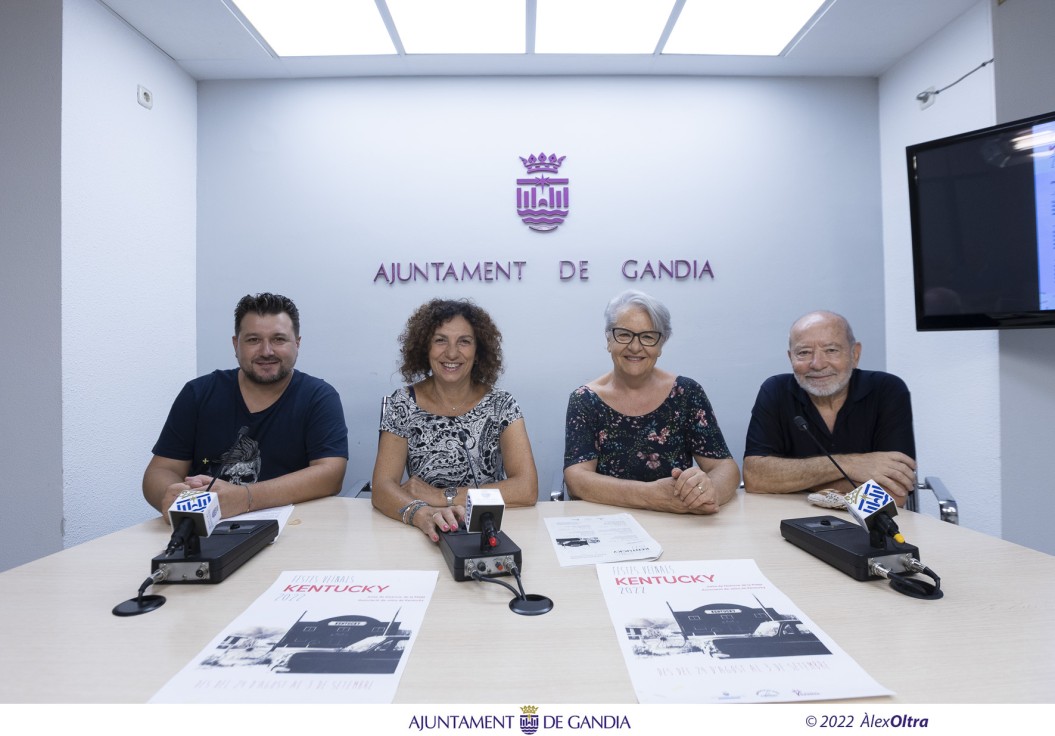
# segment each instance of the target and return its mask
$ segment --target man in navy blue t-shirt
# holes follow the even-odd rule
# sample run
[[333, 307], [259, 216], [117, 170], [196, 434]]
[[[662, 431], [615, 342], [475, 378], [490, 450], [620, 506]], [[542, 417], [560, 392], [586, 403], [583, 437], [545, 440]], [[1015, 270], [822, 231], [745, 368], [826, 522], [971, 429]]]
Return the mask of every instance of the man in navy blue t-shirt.
[[235, 310], [235, 335], [232, 340], [239, 368], [216, 371], [188, 382], [175, 400], [143, 477], [144, 499], [164, 514], [182, 490], [205, 487], [216, 477], [212, 490], [218, 494], [223, 518], [258, 509], [296, 503], [340, 492], [348, 458], [347, 431], [342, 404], [336, 390], [324, 381], [294, 370], [300, 343], [299, 311], [291, 300], [281, 295], [264, 293], [242, 297]]
[[889, 373], [857, 369], [862, 349], [844, 316], [822, 310], [802, 316], [790, 329], [788, 354], [793, 373], [774, 376], [765, 381], [759, 391], [748, 428], [743, 469], [745, 488], [749, 492], [780, 493], [831, 488], [847, 492], [851, 487], [810, 436], [796, 426], [795, 417], [802, 417], [813, 435], [857, 484], [873, 478], [901, 505], [915, 485], [915, 451], [910, 394], [903, 380]]

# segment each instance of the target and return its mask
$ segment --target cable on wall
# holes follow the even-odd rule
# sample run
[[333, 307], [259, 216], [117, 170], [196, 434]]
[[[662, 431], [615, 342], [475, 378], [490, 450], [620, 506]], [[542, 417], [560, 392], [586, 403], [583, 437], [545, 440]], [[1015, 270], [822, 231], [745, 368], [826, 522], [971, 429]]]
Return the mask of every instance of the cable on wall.
[[939, 94], [958, 84], [971, 75], [988, 65], [994, 62], [995, 57], [982, 63], [959, 78], [951, 83], [940, 89], [936, 89], [932, 87], [925, 90], [916, 95], [916, 99], [920, 102], [921, 109], [925, 109], [933, 103], [935, 97]]

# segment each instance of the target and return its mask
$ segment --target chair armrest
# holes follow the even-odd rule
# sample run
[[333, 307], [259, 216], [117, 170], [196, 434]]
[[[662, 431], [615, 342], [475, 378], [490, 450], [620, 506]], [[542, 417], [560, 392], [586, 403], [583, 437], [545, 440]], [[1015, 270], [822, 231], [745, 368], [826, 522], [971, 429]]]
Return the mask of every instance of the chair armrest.
[[360, 479], [344, 486], [338, 495], [339, 497], [354, 498], [371, 498], [371, 490], [370, 481], [365, 479]]
[[553, 473], [551, 480], [550, 488], [555, 490], [549, 490], [549, 501], [561, 501], [570, 500], [570, 496], [567, 491], [564, 481], [563, 468]]
[[940, 478], [933, 476], [927, 476], [919, 486], [919, 490], [927, 489], [933, 493], [939, 508], [939, 515], [941, 520], [955, 525], [959, 523], [957, 502]]

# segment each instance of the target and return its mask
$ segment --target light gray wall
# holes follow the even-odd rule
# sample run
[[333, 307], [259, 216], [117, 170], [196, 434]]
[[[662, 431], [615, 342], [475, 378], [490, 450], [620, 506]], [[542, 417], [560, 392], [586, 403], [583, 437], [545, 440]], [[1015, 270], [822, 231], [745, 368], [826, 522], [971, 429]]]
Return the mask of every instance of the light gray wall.
[[[67, 546], [125, 527], [156, 514], [142, 499], [140, 480], [171, 400], [195, 370], [195, 267], [196, 83], [170, 60], [95, 0], [69, 0], [65, 3], [63, 45], [62, 210], [62, 322], [63, 472]], [[139, 83], [153, 92], [154, 106], [148, 111], [136, 102]]]
[[994, 124], [993, 67], [986, 67], [941, 94], [929, 108], [921, 109], [915, 97], [923, 89], [943, 87], [993, 56], [988, 0], [981, 2], [899, 62], [880, 79], [879, 100], [882, 159], [883, 216], [888, 364], [892, 372], [904, 377], [912, 392], [920, 475], [938, 475], [959, 500], [961, 525], [996, 536], [1001, 533], [1001, 484], [999, 360], [996, 331], [920, 333], [916, 331], [911, 240], [905, 146]]
[[60, 160], [62, 3], [58, 0], [17, 0], [0, 3], [0, 256], [0, 310], [7, 318], [5, 366], [0, 376], [0, 441], [6, 460], [0, 492], [4, 508], [0, 516], [0, 571], [62, 548], [62, 440], [61, 425]]
[[[199, 85], [198, 294], [199, 372], [232, 365], [230, 312], [242, 293], [271, 290], [289, 294], [302, 309], [303, 339], [299, 368], [329, 380], [341, 392], [351, 429], [350, 479], [369, 478], [374, 458], [380, 397], [398, 387], [396, 338], [412, 308], [433, 296], [472, 297], [492, 313], [504, 334], [507, 371], [500, 383], [521, 400], [545, 492], [562, 465], [565, 400], [572, 389], [609, 369], [600, 320], [604, 304], [617, 292], [634, 285], [661, 297], [672, 309], [675, 333], [659, 364], [697, 379], [706, 387], [735, 457], [741, 458], [750, 408], [763, 378], [787, 370], [786, 335], [792, 319], [821, 306], [845, 312], [865, 345], [864, 367], [885, 368], [885, 350], [876, 85], [875, 80], [562, 78], [558, 79], [420, 79], [206, 82]], [[555, 233], [528, 231], [515, 214], [515, 180], [524, 174], [518, 157], [541, 152], [568, 156], [561, 171], [571, 179], [571, 215]], [[522, 280], [503, 283], [416, 283], [389, 285], [374, 279], [381, 262], [526, 260]], [[629, 282], [619, 265], [628, 259], [710, 261], [714, 280]], [[558, 261], [589, 260], [589, 281], [559, 280]]]
[[[1055, 413], [1055, 330], [1002, 331], [999, 342], [1003, 477], [1004, 538], [1055, 554], [1055, 537], [1044, 515], [1039, 513], [1051, 498], [1055, 479], [1055, 454], [1052, 449], [1055, 432], [1051, 426]], [[1002, 4], [993, 3], [994, 43], [996, 58], [996, 116], [1000, 123], [1055, 110], [1055, 77], [1051, 72], [1055, 62], [1055, 50], [1051, 43], [1051, 33], [1055, 26], [1055, 4], [1047, 0], [1016, 0]]]

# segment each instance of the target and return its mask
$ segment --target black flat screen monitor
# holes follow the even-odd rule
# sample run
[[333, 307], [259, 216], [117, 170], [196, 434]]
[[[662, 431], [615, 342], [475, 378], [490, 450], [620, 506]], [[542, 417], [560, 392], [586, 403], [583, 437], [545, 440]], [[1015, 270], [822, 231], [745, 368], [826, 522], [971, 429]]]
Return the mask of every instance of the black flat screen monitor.
[[1055, 112], [907, 147], [917, 329], [921, 331], [1055, 327]]

